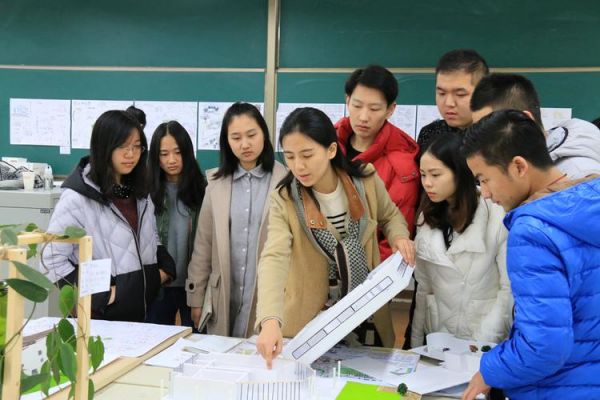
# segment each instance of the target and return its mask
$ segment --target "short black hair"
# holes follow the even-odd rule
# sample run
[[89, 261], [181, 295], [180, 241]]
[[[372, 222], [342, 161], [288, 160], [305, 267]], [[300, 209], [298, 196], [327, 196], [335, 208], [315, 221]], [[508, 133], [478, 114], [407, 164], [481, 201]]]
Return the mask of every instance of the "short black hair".
[[262, 151], [257, 160], [257, 165], [261, 165], [264, 170], [268, 172], [272, 172], [275, 161], [274, 149], [271, 142], [267, 124], [264, 118], [258, 109], [253, 104], [242, 102], [236, 102], [227, 109], [222, 122], [219, 141], [220, 147], [220, 164], [217, 171], [211, 178], [220, 178], [225, 177], [234, 173], [238, 167], [239, 163], [239, 159], [234, 154], [229, 143], [228, 136], [229, 127], [234, 117], [245, 115], [255, 120], [262, 132], [264, 140], [264, 146]]
[[384, 95], [388, 106], [395, 102], [398, 95], [398, 84], [394, 76], [390, 71], [383, 67], [378, 65], [369, 65], [367, 67], [355, 70], [348, 78], [345, 84], [345, 92], [348, 97], [350, 97], [358, 84], [370, 88], [378, 90]]
[[598, 118], [594, 120], [591, 122], [600, 129], [600, 118]]
[[519, 110], [507, 109], [493, 112], [466, 130], [461, 151], [466, 159], [479, 154], [488, 165], [499, 166], [505, 173], [514, 157], [521, 156], [538, 169], [546, 170], [553, 166], [553, 162], [549, 154], [543, 129], [523, 112]]
[[504, 109], [513, 109], [529, 111], [537, 124], [543, 127], [541, 116], [541, 111], [539, 98], [536, 90], [532, 82], [528, 79], [521, 75], [513, 74], [493, 73], [481, 79], [473, 92], [470, 105], [473, 112], [480, 110], [487, 106], [491, 107], [493, 111]]
[[137, 120], [142, 127], [143, 128], [145, 127], [147, 122], [146, 117], [146, 115], [144, 111], [132, 105], [127, 108], [126, 111], [127, 112], [137, 119]]
[[489, 74], [489, 68], [487, 63], [483, 57], [473, 49], [454, 49], [444, 54], [439, 60], [435, 70], [436, 76], [440, 73], [448, 73], [460, 71], [471, 74], [473, 78], [473, 83], [475, 84], [483, 77]]

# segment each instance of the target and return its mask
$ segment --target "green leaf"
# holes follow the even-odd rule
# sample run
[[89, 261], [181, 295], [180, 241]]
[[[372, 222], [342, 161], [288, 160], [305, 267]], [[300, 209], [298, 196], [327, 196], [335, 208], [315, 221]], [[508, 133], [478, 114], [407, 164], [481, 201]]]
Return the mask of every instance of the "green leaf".
[[46, 341], [47, 356], [50, 364], [50, 367], [54, 381], [56, 382], [60, 382], [60, 346], [61, 342], [59, 334], [56, 329], [48, 334]]
[[94, 373], [100, 365], [104, 358], [105, 350], [103, 343], [100, 337], [98, 336], [95, 338], [91, 335], [88, 342], [88, 351], [90, 355], [91, 363]]
[[75, 226], [70, 226], [65, 229], [65, 236], [72, 239], [77, 239], [82, 237], [86, 235], [86, 234], [85, 230], [79, 227]]
[[88, 384], [88, 400], [93, 400], [95, 392], [95, 388], [94, 383], [92, 379], [89, 379]]
[[16, 231], [10, 228], [5, 228], [0, 231], [0, 241], [5, 244], [8, 245], [17, 245], [18, 240]]
[[44, 382], [47, 382], [50, 377], [48, 373], [42, 373], [34, 375], [29, 376], [25, 375], [21, 377], [21, 385], [20, 390], [22, 394], [30, 390], [38, 385], [42, 386]]
[[33, 223], [29, 223], [25, 228], [25, 231], [28, 232], [32, 232], [39, 229], [37, 225]]
[[41, 373], [44, 373], [48, 375], [48, 379], [40, 384], [40, 389], [47, 397], [49, 394], [49, 389], [51, 385], [52, 376], [51, 371], [50, 364], [48, 360], [46, 360], [42, 365], [41, 369]]
[[75, 352], [76, 350], [76, 340], [75, 331], [73, 325], [69, 321], [65, 319], [60, 319], [58, 326], [58, 331], [63, 342], [68, 343], [72, 347]]
[[32, 268], [28, 265], [17, 261], [12, 261], [19, 273], [21, 273], [26, 279], [40, 287], [44, 288], [48, 290], [52, 289], [54, 285], [45, 275], [36, 270]]
[[39, 303], [45, 301], [48, 296], [48, 290], [33, 283], [25, 280], [12, 278], [10, 279], [6, 279], [6, 283], [13, 289], [27, 299]]
[[37, 244], [30, 244], [28, 245], [27, 254], [27, 259], [29, 259], [36, 256], [37, 252]]
[[60, 348], [61, 371], [66, 375], [71, 382], [76, 382], [76, 360], [75, 353], [70, 345], [66, 343], [61, 343]]
[[76, 294], [73, 286], [69, 285], [66, 285], [61, 288], [59, 296], [59, 307], [63, 316], [63, 317], [67, 317], [72, 311], [76, 303]]
[[75, 385], [74, 383], [70, 385], [70, 389], [68, 395], [68, 399], [70, 399], [74, 398], [75, 392]]

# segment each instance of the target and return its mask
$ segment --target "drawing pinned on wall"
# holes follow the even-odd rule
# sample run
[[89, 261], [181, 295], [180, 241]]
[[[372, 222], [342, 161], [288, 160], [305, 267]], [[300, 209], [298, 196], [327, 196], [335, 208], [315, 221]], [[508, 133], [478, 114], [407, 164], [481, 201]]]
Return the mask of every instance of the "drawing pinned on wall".
[[198, 128], [197, 111], [198, 105], [196, 102], [157, 101], [136, 101], [134, 103], [135, 107], [144, 111], [146, 115], [147, 123], [144, 130], [149, 146], [154, 132], [160, 123], [168, 122], [174, 120], [180, 123], [187, 131], [196, 150]]
[[[227, 110], [234, 102], [198, 102], [198, 150], [219, 150], [219, 139], [222, 121]], [[263, 115], [264, 103], [256, 102], [251, 102]]]
[[405, 132], [413, 138], [416, 138], [416, 129], [417, 109], [417, 105], [397, 105], [392, 115], [389, 119], [389, 122], [396, 126]]
[[70, 116], [71, 100], [32, 99], [10, 98], [10, 144], [15, 145], [37, 145], [70, 147]]
[[337, 123], [342, 118], [345, 116], [345, 104], [321, 103], [279, 103], [276, 114], [276, 124], [275, 141], [274, 146], [277, 151], [282, 151], [279, 145], [279, 134], [284, 121], [291, 112], [298, 108], [307, 107], [311, 107], [316, 108], [324, 112], [329, 117], [333, 124]]
[[133, 101], [125, 100], [126, 101], [103, 100], [72, 100], [71, 111], [71, 144], [72, 148], [81, 149], [89, 149], [92, 130], [95, 122], [102, 113], [111, 110], [124, 110], [133, 104]]
[[418, 139], [419, 134], [422, 128], [427, 125], [434, 121], [442, 118], [436, 105], [417, 105], [417, 114], [415, 135], [415, 139]]

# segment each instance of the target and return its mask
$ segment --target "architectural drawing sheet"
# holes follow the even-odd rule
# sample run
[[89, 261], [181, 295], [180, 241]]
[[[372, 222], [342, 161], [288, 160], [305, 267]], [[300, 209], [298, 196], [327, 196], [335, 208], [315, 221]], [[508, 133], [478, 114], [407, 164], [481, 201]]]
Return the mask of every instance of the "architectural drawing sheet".
[[416, 129], [417, 109], [417, 105], [397, 105], [391, 117], [389, 118], [389, 122], [398, 127], [405, 132], [410, 135], [413, 139], [416, 138]]
[[407, 287], [414, 269], [405, 262], [400, 253], [396, 252], [372, 271], [364, 282], [349, 293], [329, 309], [320, 313], [310, 322], [284, 347], [283, 352], [284, 357], [310, 364], [321, 356], [396, 295]]
[[13, 145], [31, 145], [62, 146], [66, 147], [70, 146], [70, 114], [71, 100], [28, 99], [10, 98], [10, 143]]
[[71, 147], [78, 149], [89, 149], [92, 130], [95, 122], [103, 112], [111, 110], [124, 110], [133, 104], [133, 101], [94, 100], [72, 100], [71, 107]]
[[[227, 110], [234, 102], [198, 102], [198, 150], [219, 150], [219, 137], [223, 118]], [[255, 102], [250, 102], [263, 114], [263, 103]]]
[[148, 148], [150, 145], [152, 136], [157, 127], [162, 123], [174, 120], [180, 123], [187, 131], [195, 147], [198, 128], [197, 125], [197, 102], [154, 101], [135, 101], [134, 105], [145, 112], [147, 121], [144, 131], [148, 142]]
[[345, 116], [345, 104], [319, 103], [279, 103], [276, 115], [276, 130], [275, 139], [276, 143], [274, 145], [277, 151], [283, 151], [279, 146], [279, 134], [283, 123], [289, 114], [297, 108], [308, 107], [316, 108], [324, 112], [329, 117], [333, 124]]

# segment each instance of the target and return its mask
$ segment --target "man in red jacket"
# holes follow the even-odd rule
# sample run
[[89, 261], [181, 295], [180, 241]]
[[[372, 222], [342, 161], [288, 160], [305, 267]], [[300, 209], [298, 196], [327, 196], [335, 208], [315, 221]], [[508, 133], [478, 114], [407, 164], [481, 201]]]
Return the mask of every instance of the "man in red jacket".
[[[348, 160], [359, 160], [366, 163], [372, 163], [383, 181], [392, 200], [403, 214], [412, 232], [419, 191], [419, 171], [415, 158], [419, 151], [417, 143], [406, 133], [386, 120], [394, 113], [398, 91], [398, 84], [392, 73], [381, 66], [372, 65], [362, 69], [356, 69], [345, 83], [346, 101], [349, 117], [343, 118], [335, 124], [341, 148]], [[391, 254], [390, 247], [380, 231], [379, 244], [382, 261]]]

